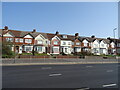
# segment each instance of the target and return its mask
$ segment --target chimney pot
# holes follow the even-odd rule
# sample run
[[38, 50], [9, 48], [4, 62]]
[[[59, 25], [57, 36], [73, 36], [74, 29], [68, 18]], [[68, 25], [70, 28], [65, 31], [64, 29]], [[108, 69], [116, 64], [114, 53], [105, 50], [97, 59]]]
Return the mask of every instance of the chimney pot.
[[8, 26], [6, 26], [5, 25], [4, 30], [8, 30]]
[[92, 35], [91, 38], [95, 38], [95, 35]]
[[55, 34], [58, 35], [59, 33], [57, 30]]
[[32, 33], [36, 32], [36, 29], [33, 29]]
[[78, 37], [79, 35], [79, 33], [75, 33], [75, 37]]
[[106, 38], [110, 40], [111, 38], [110, 37]]

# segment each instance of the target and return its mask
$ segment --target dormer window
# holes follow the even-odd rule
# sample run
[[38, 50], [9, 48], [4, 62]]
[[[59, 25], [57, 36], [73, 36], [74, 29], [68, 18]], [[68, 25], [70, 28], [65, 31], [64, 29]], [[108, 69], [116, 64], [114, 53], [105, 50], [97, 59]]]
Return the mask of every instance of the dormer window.
[[61, 37], [66, 38], [67, 38], [67, 35], [64, 35]]

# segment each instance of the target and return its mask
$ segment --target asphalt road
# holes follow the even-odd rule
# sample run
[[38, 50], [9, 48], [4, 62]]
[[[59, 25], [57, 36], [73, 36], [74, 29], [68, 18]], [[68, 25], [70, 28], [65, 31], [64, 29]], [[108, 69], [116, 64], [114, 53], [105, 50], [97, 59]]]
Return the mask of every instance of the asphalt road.
[[118, 64], [85, 64], [77, 65], [79, 64], [75, 64], [73, 65], [40, 65], [22, 66], [4, 66], [2, 67], [3, 71], [3, 88], [118, 88], [118, 67], [120, 67], [120, 65]]

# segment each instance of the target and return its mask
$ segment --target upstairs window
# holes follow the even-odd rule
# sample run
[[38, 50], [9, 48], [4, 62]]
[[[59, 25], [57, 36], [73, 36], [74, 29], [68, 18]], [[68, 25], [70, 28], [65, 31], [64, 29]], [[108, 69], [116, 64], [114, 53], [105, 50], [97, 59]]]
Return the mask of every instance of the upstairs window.
[[101, 44], [102, 47], [104, 47], [104, 44]]
[[33, 41], [30, 39], [25, 39], [25, 43], [31, 43]]
[[13, 38], [6, 38], [6, 41], [11, 42], [13, 42]]
[[81, 44], [77, 42], [76, 45], [80, 45]]
[[67, 35], [63, 35], [63, 38], [67, 38]]
[[42, 40], [38, 40], [37, 43], [38, 44], [43, 44], [43, 41]]
[[88, 44], [89, 43], [84, 43], [84, 47], [85, 45], [87, 48]]
[[71, 45], [71, 42], [68, 42], [68, 45]]
[[54, 41], [54, 45], [58, 45], [58, 41]]
[[20, 40], [21, 44], [23, 41], [22, 37]]
[[74, 42], [72, 42], [72, 45], [74, 45]]
[[94, 44], [94, 47], [98, 47], [98, 44]]
[[63, 42], [63, 45], [66, 45], [66, 42]]
[[17, 38], [16, 37], [15, 42], [19, 42], [19, 38]]
[[119, 44], [118, 42], [117, 47], [120, 47], [120, 43]]

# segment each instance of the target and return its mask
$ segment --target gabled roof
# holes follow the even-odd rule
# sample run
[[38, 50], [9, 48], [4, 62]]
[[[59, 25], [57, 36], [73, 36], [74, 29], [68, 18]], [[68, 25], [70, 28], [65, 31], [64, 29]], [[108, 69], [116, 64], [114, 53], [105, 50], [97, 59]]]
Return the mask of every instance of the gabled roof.
[[[3, 33], [3, 35], [9, 32], [10, 32], [16, 37], [23, 37], [28, 34], [29, 34], [35, 38], [36, 37], [40, 34], [46, 39], [49, 39], [50, 40], [55, 36], [59, 37], [61, 40], [69, 40], [74, 41], [76, 39], [75, 35], [69, 35], [63, 34], [59, 34], [55, 35], [57, 34], [47, 33], [36, 32], [26, 31], [12, 30], [10, 30], [0, 29], [0, 34], [2, 35]], [[80, 36], [78, 36], [78, 40], [81, 41], [85, 40], [85, 39], [89, 41], [90, 42], [92, 42], [96, 40], [96, 39], [99, 40], [100, 43], [103, 39], [106, 43], [116, 42], [114, 43], [120, 43], [120, 39], [112, 39], [114, 38], [107, 39], [103, 38], [99, 38], [93, 37], [95, 38]], [[67, 37], [68, 38], [63, 38], [63, 35], [66, 35]]]

